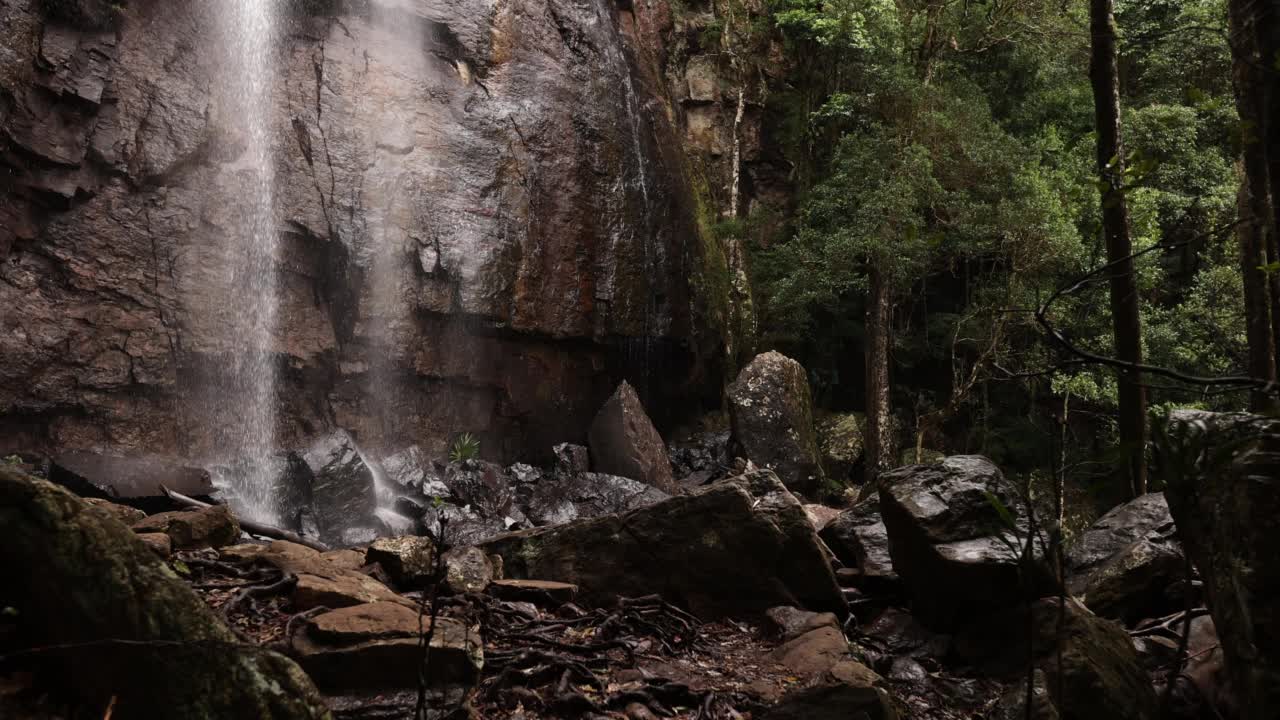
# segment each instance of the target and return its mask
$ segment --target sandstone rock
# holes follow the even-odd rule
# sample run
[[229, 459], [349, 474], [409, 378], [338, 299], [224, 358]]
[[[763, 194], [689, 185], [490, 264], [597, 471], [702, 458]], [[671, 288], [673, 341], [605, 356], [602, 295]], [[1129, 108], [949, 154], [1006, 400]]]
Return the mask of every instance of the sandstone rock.
[[[732, 433], [726, 428], [700, 431], [669, 444], [668, 452], [676, 477], [682, 479], [697, 473], [708, 479], [720, 479], [728, 469], [732, 461], [729, 448]], [[723, 420], [727, 425], [727, 417]]]
[[434, 572], [435, 552], [434, 544], [429, 537], [417, 536], [402, 536], [391, 538], [381, 538], [373, 542], [368, 548], [366, 554], [366, 562], [379, 564], [400, 588], [406, 590], [423, 588], [431, 579]]
[[449, 550], [445, 553], [446, 579], [446, 587], [452, 594], [477, 593], [484, 592], [494, 578], [494, 569], [484, 552], [473, 546]]
[[799, 363], [776, 352], [769, 352], [758, 356], [741, 371], [737, 379], [727, 388], [733, 439], [748, 459], [758, 466], [773, 469], [789, 489], [815, 498], [828, 490], [814, 431], [809, 384], [804, 369]]
[[548, 602], [560, 604], [574, 601], [578, 595], [579, 587], [569, 583], [551, 581], [523, 579], [497, 579], [490, 583], [487, 590], [497, 598], [515, 602]]
[[57, 454], [51, 461], [49, 479], [82, 494], [92, 494], [94, 489], [109, 497], [130, 498], [163, 497], [161, 486], [192, 497], [209, 496], [214, 489], [209, 473], [203, 469], [185, 466], [168, 459], [156, 456], [125, 457], [85, 451], [68, 451]]
[[1275, 717], [1280, 708], [1280, 606], [1274, 600], [1274, 590], [1280, 582], [1280, 478], [1280, 432], [1274, 420], [1237, 415], [1179, 412], [1170, 417], [1170, 433], [1179, 446], [1175, 451], [1226, 457], [1226, 462], [1207, 468], [1207, 476], [1197, 472], [1170, 478], [1164, 492], [1181, 541], [1204, 580], [1210, 607], [1244, 720]]
[[820, 533], [829, 523], [840, 515], [841, 511], [838, 509], [819, 504], [804, 504], [803, 508], [812, 525], [814, 526], [815, 531]]
[[1020, 541], [1027, 530], [1022, 526], [1019, 535], [1008, 529], [996, 502], [1019, 524], [1025, 522], [1014, 490], [991, 461], [979, 456], [952, 456], [938, 465], [909, 466], [881, 474], [879, 482], [880, 509], [888, 535], [891, 563], [911, 596], [913, 611], [923, 621], [941, 630], [951, 629], [966, 618], [1021, 603], [1027, 587], [1046, 595], [1051, 585], [1048, 570], [1039, 559], [1020, 568]]
[[1111, 510], [1081, 534], [1067, 549], [1066, 557], [1068, 590], [1094, 612], [1104, 617], [1132, 622], [1144, 617], [1163, 615], [1178, 609], [1170, 606], [1175, 598], [1168, 589], [1185, 578], [1184, 561], [1180, 545], [1173, 539], [1174, 525], [1162, 493], [1150, 493]]
[[589, 441], [594, 468], [599, 472], [621, 476], [637, 480], [668, 493], [677, 492], [665, 446], [645, 411], [639, 397], [629, 383], [624, 380], [598, 413], [590, 428]]
[[481, 545], [485, 551], [502, 555], [507, 577], [552, 579], [579, 585], [587, 602], [605, 602], [614, 595], [639, 596], [657, 593], [705, 617], [759, 613], [776, 605], [791, 605], [842, 614], [847, 610], [829, 562], [799, 502], [770, 471], [757, 471], [635, 511], [548, 528], [540, 528], [502, 535]]
[[346, 569], [324, 558], [316, 550], [290, 542], [277, 540], [268, 545], [240, 545], [224, 548], [219, 555], [226, 559], [242, 560], [258, 558], [298, 577], [291, 600], [293, 606], [298, 612], [319, 606], [337, 608], [372, 602], [390, 602], [413, 607], [413, 602], [398, 595], [376, 580], [360, 572]]
[[240, 538], [240, 525], [225, 505], [214, 505], [204, 509], [160, 513], [149, 516], [133, 524], [132, 529], [138, 533], [164, 533], [170, 537], [175, 548], [184, 549], [208, 547], [216, 548], [234, 543]]
[[[326, 612], [308, 620], [305, 631], [294, 635], [291, 644], [298, 661], [319, 686], [329, 692], [378, 690], [416, 687], [423, 653], [418, 647], [420, 617], [417, 610], [394, 603], [374, 602]], [[479, 632], [452, 618], [439, 617], [432, 634], [428, 678], [432, 685], [473, 682], [484, 661]], [[427, 617], [420, 620], [429, 628], [431, 619]]]
[[339, 549], [320, 553], [320, 557], [336, 567], [348, 570], [358, 570], [366, 564], [366, 554], [364, 550], [348, 549]]
[[828, 671], [839, 661], [847, 658], [849, 653], [849, 643], [839, 628], [827, 624], [804, 633], [787, 641], [772, 652], [771, 657], [792, 672], [803, 677], [815, 676]]
[[99, 498], [83, 498], [84, 502], [93, 507], [102, 509], [125, 524], [130, 526], [147, 517], [146, 513], [140, 509]]
[[173, 549], [173, 544], [170, 536], [164, 533], [139, 533], [137, 537], [141, 540], [158, 555], [163, 558], [168, 558], [172, 555]]
[[830, 478], [839, 483], [848, 483], [854, 480], [855, 471], [862, 466], [864, 448], [865, 414], [852, 412], [841, 413], [825, 411], [819, 411], [814, 415], [815, 432], [819, 449], [821, 453], [823, 467]]
[[343, 532], [349, 528], [373, 525], [377, 499], [373, 472], [365, 463], [351, 437], [344, 431], [335, 431], [315, 441], [301, 456], [312, 473], [311, 490], [312, 505], [322, 538], [330, 544], [344, 544]]
[[832, 613], [818, 613], [787, 606], [778, 606], [765, 612], [766, 617], [784, 641], [789, 641], [812, 630], [824, 627], [831, 627], [840, 628], [839, 619]]
[[873, 496], [861, 502], [853, 508], [844, 511], [820, 530], [820, 536], [842, 564], [859, 570], [860, 586], [879, 588], [894, 584], [899, 580], [891, 557], [888, 532], [881, 517], [879, 499]]
[[899, 717], [888, 691], [881, 686], [882, 680], [874, 673], [852, 660], [846, 660], [835, 665], [830, 673], [818, 683], [789, 692], [774, 706], [764, 710], [759, 716], [764, 720], [844, 720], [864, 717], [870, 720], [895, 720]]
[[[0, 560], [8, 567], [39, 570], [14, 573], [5, 583], [5, 601], [18, 609], [28, 640], [38, 646], [68, 644], [79, 649], [56, 658], [61, 669], [87, 697], [116, 697], [116, 715], [160, 719], [242, 717], [283, 720], [330, 717], [323, 700], [306, 674], [291, 660], [266, 648], [243, 649], [241, 641], [219, 618], [138, 536], [104, 513], [89, 511], [89, 506], [54, 484], [25, 477], [0, 465]], [[121, 640], [147, 646], [146, 653], [122, 647]]]
[[[1036, 666], [1044, 672], [1050, 694], [1058, 714], [1064, 720], [1095, 720], [1101, 717], [1119, 717], [1147, 720], [1156, 719], [1157, 701], [1149, 680], [1142, 668], [1128, 635], [1119, 624], [1098, 617], [1074, 599], [1067, 599], [1060, 631], [1058, 598], [1042, 598], [1031, 604], [1031, 621], [1024, 606], [1006, 609], [975, 621], [957, 636], [955, 648], [963, 659], [979, 664], [990, 672], [1017, 677], [1026, 673], [1028, 643], [1032, 647]], [[1026, 637], [1029, 623], [1033, 635]], [[1061, 685], [1063, 696], [1056, 696]]]

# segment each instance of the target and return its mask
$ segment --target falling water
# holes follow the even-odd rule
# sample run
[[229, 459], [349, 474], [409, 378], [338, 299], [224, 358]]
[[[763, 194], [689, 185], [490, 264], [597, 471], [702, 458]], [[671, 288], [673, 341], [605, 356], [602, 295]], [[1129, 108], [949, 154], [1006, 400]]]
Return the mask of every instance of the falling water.
[[275, 263], [277, 240], [274, 200], [274, 176], [270, 121], [272, 100], [274, 17], [272, 0], [221, 0], [216, 4], [221, 33], [225, 118], [244, 150], [235, 167], [238, 212], [228, 230], [230, 237], [227, 266], [231, 336], [228, 366], [222, 369], [226, 379], [216, 401], [231, 411], [219, 415], [229, 422], [220, 435], [221, 452], [227, 455], [236, 469], [232, 490], [239, 512], [258, 522], [276, 523], [279, 513], [273, 455], [276, 449], [277, 371], [272, 348], [278, 305]]

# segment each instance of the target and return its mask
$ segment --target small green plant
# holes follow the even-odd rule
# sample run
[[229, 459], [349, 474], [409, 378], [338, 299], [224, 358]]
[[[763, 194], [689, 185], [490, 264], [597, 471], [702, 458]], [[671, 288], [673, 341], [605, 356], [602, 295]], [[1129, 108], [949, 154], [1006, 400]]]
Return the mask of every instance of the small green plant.
[[23, 461], [21, 457], [17, 455], [10, 455], [3, 458], [3, 463], [10, 465], [22, 465]]
[[480, 444], [479, 440], [470, 433], [463, 433], [456, 438], [451, 446], [449, 453], [449, 458], [450, 462], [460, 462], [475, 459], [479, 457]]

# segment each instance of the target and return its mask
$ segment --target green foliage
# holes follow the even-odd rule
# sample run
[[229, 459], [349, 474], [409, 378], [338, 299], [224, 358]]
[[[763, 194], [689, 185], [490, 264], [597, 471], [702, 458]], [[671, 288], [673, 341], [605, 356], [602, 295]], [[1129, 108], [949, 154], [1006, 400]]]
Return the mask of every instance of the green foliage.
[[464, 432], [455, 438], [449, 450], [449, 462], [461, 462], [479, 458], [480, 444], [478, 439], [468, 432]]

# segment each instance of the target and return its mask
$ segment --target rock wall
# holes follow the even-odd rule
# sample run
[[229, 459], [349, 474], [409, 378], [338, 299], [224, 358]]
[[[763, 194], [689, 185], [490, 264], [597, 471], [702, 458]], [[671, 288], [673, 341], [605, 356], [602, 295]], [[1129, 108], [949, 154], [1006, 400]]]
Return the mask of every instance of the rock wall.
[[[301, 1], [286, 4], [274, 56], [272, 130], [279, 222], [280, 323], [273, 344], [281, 369], [280, 442], [293, 446], [332, 426], [346, 427], [371, 447], [415, 441], [438, 450], [453, 432], [471, 431], [493, 458], [548, 452], [553, 441], [582, 438], [594, 412], [622, 376], [637, 386], [660, 425], [718, 392], [724, 341], [710, 274], [724, 262], [698, 225], [681, 138], [663, 74], [671, 23], [666, 3], [622, 8], [607, 0], [462, 0], [456, 3]], [[214, 3], [183, 1], [0, 0], [0, 243], [0, 449], [85, 448], [213, 453], [217, 428], [237, 420], [213, 401], [235, 338], [237, 299], [224, 270], [236, 250], [235, 219], [246, 211], [242, 140], [231, 129], [241, 108], [221, 97]]]

